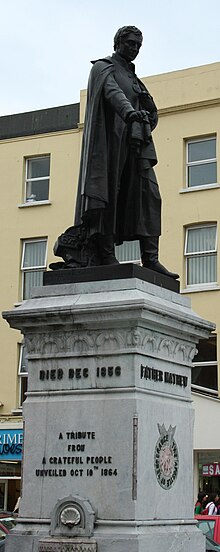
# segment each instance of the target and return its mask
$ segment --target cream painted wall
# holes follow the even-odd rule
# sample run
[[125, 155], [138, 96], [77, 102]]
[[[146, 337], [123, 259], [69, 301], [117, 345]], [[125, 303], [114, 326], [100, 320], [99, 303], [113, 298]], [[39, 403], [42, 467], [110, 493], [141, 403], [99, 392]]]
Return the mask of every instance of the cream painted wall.
[[172, 107], [178, 108], [176, 107], [180, 106], [181, 110], [183, 105], [191, 104], [200, 102], [215, 101], [220, 98], [220, 62], [211, 64], [204, 65], [187, 69], [170, 72], [149, 77], [145, 77], [142, 79], [154, 98], [159, 109], [169, 109]]
[[[219, 197], [220, 189], [213, 189], [181, 193], [186, 184], [185, 161], [185, 143], [188, 138], [200, 137], [204, 137], [218, 132], [219, 107], [206, 108], [201, 111], [181, 112], [174, 114], [161, 117], [155, 135], [155, 141], [158, 155], [159, 163], [156, 170], [163, 200], [163, 228], [161, 244], [162, 254], [171, 264], [171, 269], [174, 269], [173, 262], [174, 260], [176, 267], [182, 273], [181, 285], [182, 289], [185, 288], [185, 279], [183, 254], [184, 236], [184, 226], [194, 223], [211, 222], [216, 222], [219, 218]], [[218, 150], [218, 159], [220, 158]]]
[[[2, 199], [0, 206], [1, 231], [0, 235], [1, 265], [1, 311], [8, 310], [21, 300], [21, 280], [20, 269], [22, 245], [21, 240], [29, 238], [48, 237], [48, 264], [59, 259], [53, 256], [53, 246], [59, 234], [73, 223], [80, 154], [80, 139], [81, 131], [76, 130], [16, 139], [4, 141], [0, 141], [0, 156]], [[22, 338], [19, 332], [9, 329], [8, 324], [0, 318], [1, 364], [0, 402], [4, 403], [4, 407], [0, 407], [0, 414], [9, 415], [18, 405], [18, 381], [17, 377], [18, 361], [18, 344]], [[48, 153], [51, 155], [50, 187], [49, 204], [22, 207], [24, 190], [25, 166], [25, 157], [36, 156]]]
[[218, 430], [219, 408], [219, 400], [209, 397], [198, 395], [195, 393], [193, 393], [193, 403], [195, 410], [194, 437], [194, 450], [220, 450], [220, 433]]

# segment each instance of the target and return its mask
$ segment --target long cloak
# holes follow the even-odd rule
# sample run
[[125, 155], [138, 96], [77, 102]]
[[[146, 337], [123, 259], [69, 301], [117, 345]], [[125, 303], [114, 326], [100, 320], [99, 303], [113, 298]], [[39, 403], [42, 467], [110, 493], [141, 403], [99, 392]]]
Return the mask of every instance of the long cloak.
[[[145, 236], [160, 236], [160, 218], [161, 200], [157, 182], [153, 167], [157, 162], [156, 154], [152, 138], [142, 145], [139, 156], [134, 155], [129, 142], [129, 128], [126, 122], [127, 115], [133, 111], [141, 109], [139, 94], [133, 91], [134, 87], [129, 79], [134, 78], [135, 85], [139, 91], [149, 94], [142, 82], [138, 80], [133, 70], [120, 63], [124, 61], [114, 56], [95, 62], [91, 71], [88, 86], [87, 100], [81, 158], [75, 219], [75, 225], [85, 224], [90, 235], [99, 232], [103, 234], [113, 234], [116, 243], [121, 243], [125, 240], [132, 240]], [[157, 113], [155, 104], [150, 96], [153, 103], [149, 117], [152, 129], [157, 125]]]

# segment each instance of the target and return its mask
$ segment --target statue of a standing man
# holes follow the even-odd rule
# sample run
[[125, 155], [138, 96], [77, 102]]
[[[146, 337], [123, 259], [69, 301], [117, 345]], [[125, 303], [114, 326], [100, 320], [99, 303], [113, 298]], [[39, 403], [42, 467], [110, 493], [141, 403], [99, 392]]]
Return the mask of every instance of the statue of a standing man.
[[[151, 133], [158, 123], [157, 109], [153, 99], [144, 85], [136, 76], [133, 61], [139, 53], [143, 38], [140, 30], [133, 26], [127, 26], [118, 30], [114, 38], [114, 55], [93, 62], [88, 84], [87, 103], [85, 119], [75, 219], [75, 227], [71, 227], [74, 235], [74, 230], [82, 234], [84, 242], [95, 244], [95, 254], [88, 255], [88, 265], [109, 265], [118, 263], [114, 250], [114, 244], [120, 245], [124, 241], [139, 240], [143, 266], [176, 279], [178, 274], [170, 272], [158, 261], [159, 237], [161, 233], [161, 199], [154, 168], [157, 162], [156, 153]], [[69, 266], [76, 266], [73, 251], [62, 249], [62, 235], [59, 239], [54, 254], [61, 255]]]

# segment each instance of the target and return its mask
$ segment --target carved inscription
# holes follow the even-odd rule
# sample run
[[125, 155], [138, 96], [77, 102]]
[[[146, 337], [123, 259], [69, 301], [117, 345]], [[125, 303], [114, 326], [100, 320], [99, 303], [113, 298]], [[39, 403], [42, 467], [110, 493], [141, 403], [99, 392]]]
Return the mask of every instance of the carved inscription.
[[[66, 369], [60, 368], [54, 369], [40, 369], [39, 374], [39, 380], [42, 382], [52, 381], [75, 380], [77, 387], [77, 382], [82, 381], [86, 381], [91, 376], [92, 368], [84, 367], [83, 368], [77, 367]], [[172, 372], [164, 371], [148, 366], [140, 365], [140, 380], [148, 380], [156, 382], [162, 382], [184, 388], [186, 388], [188, 384], [188, 377], [184, 375]], [[95, 374], [97, 385], [100, 380], [110, 383], [111, 379], [115, 377], [117, 380], [122, 374], [122, 370], [121, 366], [97, 366], [95, 369]]]
[[47, 543], [49, 542], [41, 542], [39, 545], [39, 552], [96, 552], [97, 548], [96, 543], [82, 542], [73, 542], [69, 541], [68, 543], [62, 542], [54, 542]]
[[40, 478], [42, 477], [46, 478], [57, 477], [91, 477], [95, 476], [104, 477], [117, 477], [118, 473], [118, 469], [115, 464], [113, 456], [109, 454], [102, 454], [100, 451], [92, 455], [88, 449], [91, 448], [90, 443], [96, 439], [96, 431], [66, 431], [65, 433], [61, 432], [58, 437], [58, 441], [62, 441], [63, 446], [65, 451], [65, 455], [51, 455], [42, 458], [42, 466], [36, 469], [35, 472], [36, 477]]
[[145, 366], [141, 365], [140, 372], [140, 378], [157, 382], [162, 382], [178, 386], [185, 388], [188, 384], [188, 377], [184, 375], [173, 373], [172, 372], [164, 371], [152, 368], [153, 367]]
[[[39, 372], [39, 377], [40, 381], [57, 381], [65, 379], [74, 380], [87, 379], [91, 375], [88, 367], [81, 368], [75, 367], [73, 368], [69, 368], [66, 372], [62, 368], [54, 369], [45, 369], [47, 370], [41, 369]], [[96, 369], [96, 378], [110, 378], [114, 376], [118, 377], [121, 376], [121, 366], [98, 366]]]

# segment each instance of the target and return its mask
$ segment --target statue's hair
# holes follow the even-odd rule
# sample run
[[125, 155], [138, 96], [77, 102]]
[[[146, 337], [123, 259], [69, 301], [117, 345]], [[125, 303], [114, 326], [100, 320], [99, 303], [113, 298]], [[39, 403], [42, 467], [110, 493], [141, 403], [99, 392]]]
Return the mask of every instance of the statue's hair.
[[139, 38], [141, 43], [142, 43], [143, 39], [143, 36], [141, 32], [137, 27], [133, 26], [124, 26], [117, 31], [114, 37], [114, 50], [116, 50], [120, 40], [128, 34], [130, 33], [134, 33]]

